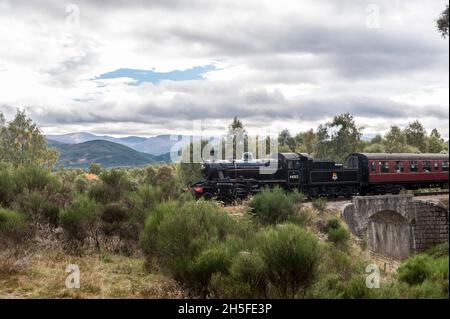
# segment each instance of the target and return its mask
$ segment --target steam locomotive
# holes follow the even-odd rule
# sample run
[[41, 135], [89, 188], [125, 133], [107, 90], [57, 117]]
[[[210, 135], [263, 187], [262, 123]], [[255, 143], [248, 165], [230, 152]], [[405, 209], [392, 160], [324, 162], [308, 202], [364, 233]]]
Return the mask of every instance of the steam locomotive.
[[244, 153], [242, 160], [228, 160], [204, 161], [201, 170], [204, 180], [192, 185], [192, 192], [197, 199], [202, 198], [208, 199], [215, 198], [227, 202], [244, 198], [257, 193], [263, 188], [276, 186], [289, 191], [296, 190], [311, 198], [318, 197], [350, 197], [354, 195], [382, 195], [387, 193], [398, 194], [403, 189], [415, 189], [435, 187], [448, 189], [449, 183], [449, 154], [369, 153], [353, 153], [347, 157], [345, 166], [330, 160], [315, 160], [307, 154], [301, 153], [278, 153], [274, 158], [266, 159], [253, 159], [251, 153]]

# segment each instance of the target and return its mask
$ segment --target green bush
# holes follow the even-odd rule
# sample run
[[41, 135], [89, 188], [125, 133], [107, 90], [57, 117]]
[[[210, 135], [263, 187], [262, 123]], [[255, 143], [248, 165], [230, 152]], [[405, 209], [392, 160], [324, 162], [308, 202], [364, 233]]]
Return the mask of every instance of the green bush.
[[331, 273], [327, 273], [314, 285], [314, 292], [310, 297], [324, 299], [365, 299], [371, 297], [371, 290], [366, 287], [365, 281], [366, 275], [362, 274], [352, 274], [352, 276], [346, 279], [342, 278], [339, 274]]
[[428, 252], [413, 256], [403, 262], [397, 270], [399, 280], [388, 285], [377, 291], [376, 297], [387, 298], [443, 298], [448, 299], [449, 293], [449, 258], [446, 256], [436, 258], [428, 256]]
[[13, 206], [15, 209], [20, 211], [27, 215], [31, 221], [35, 222], [44, 223], [48, 223], [53, 226], [57, 226], [59, 217], [59, 207], [51, 201], [46, 192], [33, 191], [30, 193], [25, 189], [23, 193], [17, 195]]
[[155, 181], [156, 185], [162, 185], [171, 181], [175, 178], [175, 176], [172, 167], [171, 167], [167, 165], [163, 165], [158, 168], [158, 169], [155, 176]]
[[88, 197], [100, 203], [107, 203], [109, 200], [109, 196], [108, 191], [106, 187], [103, 182], [94, 182], [88, 189]]
[[342, 249], [347, 248], [350, 235], [348, 231], [345, 228], [341, 227], [337, 229], [330, 229], [328, 232], [328, 240], [335, 244], [337, 246], [335, 247], [344, 248]]
[[117, 235], [122, 238], [126, 239], [131, 237], [135, 237], [133, 233], [135, 234], [139, 231], [131, 226], [133, 226], [129, 222], [131, 215], [122, 205], [118, 204], [107, 204], [101, 213], [102, 231], [106, 236], [110, 236]]
[[150, 209], [152, 208], [156, 205], [163, 201], [163, 195], [162, 191], [159, 187], [155, 186], [152, 186], [146, 185], [139, 188], [136, 194], [137, 194], [140, 208], [145, 209]]
[[145, 176], [144, 180], [147, 185], [151, 185], [155, 186], [156, 184], [156, 171], [154, 167], [152, 166], [150, 166], [146, 168], [145, 172]]
[[103, 198], [104, 201], [107, 200], [110, 202], [114, 202], [120, 199], [125, 192], [131, 190], [131, 185], [129, 176], [125, 170], [117, 169], [112, 169], [104, 171], [100, 174], [100, 179], [103, 181], [105, 188], [102, 194], [105, 198]]
[[101, 220], [106, 223], [111, 224], [117, 223], [121, 223], [127, 220], [128, 218], [127, 210], [119, 204], [108, 204], [103, 210], [101, 216]]
[[346, 282], [340, 282], [338, 286], [342, 293], [342, 298], [347, 299], [364, 299], [370, 297], [369, 293], [370, 289], [367, 288], [365, 280], [366, 280], [366, 275], [356, 275], [351, 277], [351, 279]]
[[327, 228], [327, 231], [331, 229], [337, 229], [341, 228], [341, 222], [336, 218], [331, 218], [333, 219], [328, 220], [326, 228]]
[[58, 225], [59, 221], [59, 217], [60, 211], [59, 207], [51, 203], [46, 202], [42, 205], [40, 213], [41, 217], [51, 225], [56, 227]]
[[270, 227], [262, 230], [255, 238], [255, 250], [262, 258], [266, 265], [268, 281], [275, 289], [279, 297], [286, 298], [303, 297], [307, 290], [314, 281], [317, 273], [320, 254], [320, 247], [318, 242], [314, 235], [299, 227], [292, 224], [284, 224], [274, 227]]
[[9, 210], [0, 208], [0, 239], [7, 241], [19, 242], [25, 239], [27, 232], [28, 224], [26, 218], [21, 214], [14, 211]]
[[260, 221], [264, 224], [272, 224], [281, 223], [285, 221], [295, 213], [295, 207], [293, 203], [292, 198], [287, 195], [282, 189], [278, 188], [272, 189], [266, 189], [262, 191], [251, 199], [249, 205], [251, 209], [251, 213]]
[[48, 170], [46, 169], [30, 166], [18, 168], [14, 176], [16, 188], [16, 192], [20, 193], [26, 190], [31, 193], [33, 191], [42, 191], [51, 183], [53, 178]]
[[202, 179], [201, 170], [201, 164], [199, 163], [180, 163], [179, 166], [179, 170], [180, 178], [184, 186], [190, 186], [195, 183], [201, 180]]
[[30, 193], [26, 190], [21, 194], [16, 197], [16, 204], [20, 207], [16, 210], [19, 210], [27, 214], [31, 218], [35, 220], [39, 219], [42, 206], [46, 201], [46, 199], [42, 193], [37, 191], [33, 191]]
[[[163, 270], [175, 279], [196, 292], [204, 295], [205, 282], [213, 272], [223, 270], [224, 259], [226, 255], [221, 252], [217, 248], [229, 238], [239, 234], [242, 229], [237, 221], [222, 211], [212, 202], [189, 202], [181, 206], [175, 202], [167, 202], [157, 206], [149, 213], [141, 239], [141, 246], [149, 261], [156, 260]], [[200, 274], [203, 270], [205, 273]]]
[[80, 193], [84, 193], [88, 188], [89, 187], [89, 183], [83, 175], [82, 175], [75, 177], [74, 184], [75, 190]]
[[429, 249], [425, 252], [428, 256], [435, 258], [446, 257], [444, 256], [449, 256], [449, 243], [447, 240], [447, 242], [440, 244], [436, 245]]
[[325, 212], [327, 204], [327, 200], [325, 198], [321, 197], [320, 197], [313, 200], [312, 203], [313, 208], [317, 210], [318, 212], [323, 213]]
[[298, 226], [305, 227], [311, 223], [313, 219], [314, 213], [311, 209], [306, 207], [302, 207], [301, 209], [294, 214], [292, 216], [288, 217], [287, 222], [290, 223], [294, 224]]
[[345, 249], [348, 247], [348, 243], [350, 238], [350, 235], [348, 231], [343, 227], [341, 223], [337, 218], [333, 218], [328, 221], [327, 226], [327, 230], [328, 240], [333, 243], [336, 247], [340, 248]]
[[297, 205], [301, 205], [305, 201], [306, 197], [303, 193], [299, 192], [296, 190], [292, 191], [294, 192], [289, 193], [289, 196], [293, 203]]
[[160, 183], [159, 188], [160, 186], [162, 197], [162, 199], [167, 201], [170, 200], [177, 200], [180, 196], [181, 192], [181, 188], [178, 180], [174, 178], [170, 180], [165, 182]]
[[247, 251], [242, 251], [235, 255], [231, 262], [231, 266], [228, 268], [228, 272], [216, 272], [211, 276], [210, 287], [214, 298], [225, 298], [230, 299], [244, 298], [248, 299], [259, 298], [267, 298], [266, 264], [258, 254]]
[[185, 279], [184, 283], [193, 288], [201, 297], [206, 298], [209, 293], [209, 284], [212, 276], [216, 273], [226, 273], [231, 262], [230, 252], [224, 244], [219, 244], [201, 251], [197, 258], [192, 262], [192, 267], [189, 271], [190, 275], [187, 282]]
[[83, 195], [79, 195], [68, 208], [61, 212], [60, 217], [60, 224], [67, 234], [70, 240], [81, 241], [89, 237], [93, 238], [97, 242], [97, 246], [99, 245], [98, 240], [98, 234], [101, 206], [91, 199]]
[[14, 189], [14, 182], [10, 166], [0, 162], [0, 205], [3, 204], [7, 204], [12, 200]]
[[335, 245], [329, 245], [325, 246], [322, 267], [326, 273], [333, 273], [339, 275], [342, 280], [346, 281], [350, 279], [353, 275], [362, 269], [364, 269], [363, 265], [358, 264], [359, 260], [355, 260], [355, 258], [350, 256], [346, 251], [336, 248]]
[[425, 281], [431, 273], [431, 268], [430, 264], [432, 263], [432, 258], [428, 256], [421, 255], [417, 255], [410, 258], [398, 268], [397, 272], [399, 276], [400, 281], [407, 283], [410, 285], [415, 285], [420, 284]]
[[102, 171], [102, 167], [101, 164], [95, 163], [90, 163], [88, 172], [92, 174], [99, 175], [100, 175]]

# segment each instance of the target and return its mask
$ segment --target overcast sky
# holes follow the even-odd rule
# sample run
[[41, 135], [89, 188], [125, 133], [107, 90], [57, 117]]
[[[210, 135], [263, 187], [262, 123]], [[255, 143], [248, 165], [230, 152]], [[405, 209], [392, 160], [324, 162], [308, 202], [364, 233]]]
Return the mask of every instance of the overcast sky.
[[366, 136], [385, 132], [392, 125], [404, 126], [417, 118], [430, 130], [436, 126], [448, 139], [449, 111], [449, 41], [442, 38], [435, 28], [435, 21], [449, 1], [401, 0], [397, 1], [319, 0], [232, 0], [76, 1], [72, 2], [50, 1], [0, 0], [0, 110], [10, 119], [18, 108], [24, 108], [47, 134], [87, 131], [95, 133], [117, 135], [145, 135], [189, 133], [194, 120], [201, 120], [205, 129], [212, 133], [223, 131], [235, 114], [241, 118], [249, 131], [290, 129], [292, 133], [316, 127], [340, 113], [349, 112], [355, 115], [358, 124], [365, 127]]

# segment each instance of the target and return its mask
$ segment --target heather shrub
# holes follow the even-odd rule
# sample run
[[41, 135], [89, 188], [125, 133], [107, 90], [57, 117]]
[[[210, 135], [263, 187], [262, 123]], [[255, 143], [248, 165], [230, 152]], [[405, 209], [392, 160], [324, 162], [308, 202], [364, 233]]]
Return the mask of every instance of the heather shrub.
[[13, 209], [23, 212], [30, 220], [30, 221], [42, 223], [47, 223], [53, 226], [57, 226], [59, 217], [59, 208], [56, 203], [53, 203], [46, 192], [33, 191], [29, 194], [28, 190], [24, 190], [24, 192], [16, 196], [15, 201], [12, 205]]
[[156, 185], [156, 171], [154, 167], [152, 166], [150, 166], [145, 169], [145, 173], [144, 182], [148, 185]]
[[15, 184], [16, 188], [16, 192], [20, 193], [26, 190], [31, 193], [33, 191], [42, 191], [51, 183], [54, 178], [50, 174], [49, 170], [32, 166], [18, 168], [14, 176]]
[[[412, 256], [404, 261], [397, 270], [398, 281], [390, 283], [381, 289], [376, 291], [376, 297], [387, 298], [443, 298], [448, 299], [449, 293], [449, 263], [448, 254], [444, 250], [445, 244], [440, 244], [421, 254]], [[432, 256], [436, 253], [436, 257]]]
[[331, 219], [327, 221], [326, 229], [329, 230], [333, 229], [337, 229], [341, 227], [341, 223], [340, 223], [339, 219], [335, 218], [331, 218]]
[[40, 211], [40, 215], [43, 220], [47, 222], [51, 225], [55, 227], [59, 225], [59, 220], [60, 208], [54, 204], [52, 203], [46, 202], [42, 204]]
[[163, 195], [162, 191], [159, 187], [146, 185], [139, 188], [137, 192], [136, 191], [138, 201], [140, 207], [144, 209], [150, 209], [152, 208], [159, 203], [163, 201]]
[[1, 208], [0, 209], [0, 242], [7, 243], [8, 241], [12, 241], [16, 243], [23, 241], [26, 237], [27, 234], [28, 224], [26, 217], [24, 215], [17, 212]]
[[210, 285], [213, 292], [214, 297], [219, 298], [244, 298], [248, 299], [255, 298], [267, 298], [266, 265], [264, 261], [258, 254], [247, 251], [242, 251], [236, 255], [233, 259], [227, 275], [220, 273], [216, 273], [212, 276]]
[[106, 186], [103, 182], [99, 181], [101, 182], [96, 182], [92, 183], [88, 189], [87, 194], [89, 198], [96, 201], [96, 202], [103, 203], [107, 203], [109, 200], [109, 195], [108, 190]]
[[449, 256], [449, 243], [447, 240], [447, 242], [436, 245], [428, 249], [425, 253], [427, 255], [433, 258], [438, 258], [442, 257]]
[[350, 237], [349, 233], [345, 228], [341, 227], [340, 227], [336, 229], [329, 229], [328, 234], [328, 240], [335, 244], [336, 246], [340, 248], [345, 249], [348, 247], [348, 242]]
[[275, 227], [271, 227], [264, 229], [258, 233], [255, 239], [255, 252], [259, 254], [265, 262], [267, 271], [267, 280], [274, 289], [277, 296], [284, 298], [288, 298], [303, 297], [307, 290], [313, 283], [317, 273], [320, 254], [320, 247], [316, 237], [303, 229], [293, 224], [283, 224]]
[[7, 204], [11, 201], [13, 197], [14, 187], [14, 182], [10, 166], [6, 164], [0, 162], [0, 205], [3, 204]]
[[325, 198], [321, 197], [320, 197], [318, 198], [317, 198], [312, 201], [312, 205], [314, 209], [315, 209], [320, 213], [324, 213], [326, 209], [327, 204], [327, 200]]
[[212, 202], [188, 202], [181, 206], [175, 202], [167, 202], [157, 206], [149, 213], [141, 239], [141, 246], [149, 261], [157, 262], [161, 267], [163, 271], [192, 290], [203, 296], [211, 274], [217, 271], [223, 271], [226, 267], [229, 249], [220, 245], [232, 237], [242, 235], [242, 229], [237, 221], [225, 213]]
[[[218, 244], [202, 250], [192, 264], [192, 268], [189, 270], [190, 276], [185, 278], [184, 284], [190, 287], [203, 298], [207, 297], [209, 293], [209, 286], [211, 278], [215, 273], [226, 273], [231, 262], [231, 253], [224, 244]], [[181, 263], [182, 267], [185, 263]]]
[[294, 224], [298, 226], [305, 227], [311, 224], [313, 217], [315, 213], [312, 209], [306, 207], [302, 207], [296, 212], [292, 215], [288, 217], [287, 222], [290, 223]]
[[90, 174], [99, 175], [100, 175], [102, 171], [102, 167], [101, 164], [95, 163], [91, 163], [90, 162], [88, 171]]
[[327, 230], [328, 240], [333, 243], [336, 247], [343, 249], [346, 249], [348, 246], [348, 242], [350, 238], [350, 235], [348, 231], [342, 225], [340, 221], [336, 218], [333, 218], [328, 221], [327, 226]]
[[303, 203], [306, 199], [306, 196], [302, 193], [297, 190], [295, 190], [288, 194], [290, 198], [294, 204], [299, 206], [303, 204]]
[[201, 170], [201, 164], [199, 163], [180, 163], [179, 168], [179, 172], [180, 178], [184, 186], [189, 186], [201, 180], [202, 179]]
[[404, 282], [410, 285], [415, 285], [420, 284], [425, 281], [432, 271], [431, 265], [432, 261], [432, 257], [422, 255], [418, 255], [410, 258], [398, 268], [397, 272], [399, 276], [400, 281]]
[[125, 192], [131, 190], [131, 185], [130, 181], [129, 176], [125, 170], [117, 169], [104, 170], [100, 175], [100, 178], [103, 182], [105, 187], [105, 191], [104, 195], [108, 201], [113, 202], [119, 200]]
[[61, 212], [60, 217], [60, 224], [68, 236], [69, 241], [77, 241], [79, 242], [89, 238], [93, 239], [96, 243], [98, 249], [99, 247], [99, 225], [101, 209], [101, 206], [93, 200], [83, 195], [78, 195], [70, 206]]
[[89, 184], [89, 183], [84, 176], [85, 175], [79, 175], [81, 176], [77, 176], [74, 181], [74, 187], [77, 192], [82, 193], [83, 193], [88, 190]]
[[361, 274], [359, 275], [355, 275], [351, 277], [349, 281], [341, 281], [338, 285], [338, 289], [342, 291], [341, 297], [345, 299], [365, 299], [370, 297], [370, 292], [371, 290], [367, 288], [366, 283], [366, 275]]
[[161, 185], [169, 182], [173, 180], [175, 177], [172, 167], [171, 167], [167, 165], [163, 165], [159, 167], [155, 174], [155, 181], [156, 185]]
[[28, 192], [28, 190], [24, 190], [24, 192], [17, 195], [15, 201], [14, 205], [13, 205], [15, 209], [23, 212], [33, 219], [38, 219], [40, 211], [42, 206], [46, 200], [45, 196], [40, 192], [36, 191]]
[[119, 204], [109, 204], [104, 207], [101, 213], [102, 228], [104, 233], [107, 235], [113, 235], [119, 232], [124, 224], [128, 219], [127, 210]]
[[262, 224], [271, 224], [282, 223], [295, 213], [295, 207], [291, 198], [281, 188], [276, 188], [272, 189], [265, 189], [253, 197], [250, 201], [249, 206], [251, 208], [251, 212]]

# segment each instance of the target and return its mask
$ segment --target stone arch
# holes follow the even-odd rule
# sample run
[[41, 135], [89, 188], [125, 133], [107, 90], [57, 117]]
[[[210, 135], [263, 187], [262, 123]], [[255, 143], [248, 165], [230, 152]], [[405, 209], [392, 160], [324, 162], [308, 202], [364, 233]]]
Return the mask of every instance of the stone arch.
[[367, 237], [369, 246], [373, 252], [385, 256], [391, 257], [397, 259], [403, 259], [408, 257], [412, 251], [412, 230], [410, 222], [401, 214], [395, 211], [389, 210], [383, 210], [373, 214], [369, 218], [367, 226]]

